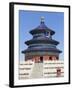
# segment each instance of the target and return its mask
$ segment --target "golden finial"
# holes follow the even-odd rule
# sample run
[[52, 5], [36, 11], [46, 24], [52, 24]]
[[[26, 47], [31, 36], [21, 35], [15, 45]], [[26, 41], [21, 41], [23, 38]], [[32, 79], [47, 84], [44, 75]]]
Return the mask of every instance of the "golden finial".
[[43, 16], [41, 18], [41, 23], [44, 23], [45, 20]]

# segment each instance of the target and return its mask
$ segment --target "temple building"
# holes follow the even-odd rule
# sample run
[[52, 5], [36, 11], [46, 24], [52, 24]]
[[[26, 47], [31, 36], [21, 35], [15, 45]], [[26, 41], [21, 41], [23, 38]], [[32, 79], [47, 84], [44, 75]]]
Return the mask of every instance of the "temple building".
[[22, 52], [25, 56], [25, 62], [27, 60], [31, 60], [35, 62], [43, 62], [43, 60], [59, 60], [59, 55], [62, 51], [58, 49], [57, 48], [56, 46], [60, 43], [52, 38], [52, 37], [55, 33], [55, 32], [46, 26], [45, 23], [44, 17], [41, 17], [40, 24], [39, 26], [34, 29], [30, 31], [30, 35], [31, 33], [33, 37], [31, 40], [25, 42], [26, 45], [28, 45], [28, 48], [27, 49], [22, 51]]

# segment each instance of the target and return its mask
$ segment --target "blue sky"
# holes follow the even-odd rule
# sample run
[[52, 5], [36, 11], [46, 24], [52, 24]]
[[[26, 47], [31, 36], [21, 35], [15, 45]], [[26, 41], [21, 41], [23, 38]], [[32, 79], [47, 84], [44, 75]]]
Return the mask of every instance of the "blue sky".
[[32, 35], [28, 32], [31, 30], [35, 28], [40, 24], [40, 20], [41, 16], [45, 17], [45, 22], [46, 26], [50, 28], [55, 31], [55, 35], [54, 33], [53, 38], [54, 39], [60, 42], [60, 44], [56, 47], [61, 50], [62, 50], [62, 53], [60, 55], [60, 59], [64, 59], [64, 46], [63, 48], [64, 44], [64, 13], [62, 12], [51, 12], [37, 11], [28, 11], [20, 10], [19, 13], [19, 41], [20, 39], [19, 44], [20, 45], [19, 48], [20, 46], [19, 50], [20, 60], [24, 60], [24, 56], [21, 52], [21, 51], [26, 49], [27, 47], [27, 46], [24, 42], [28, 40], [32, 39]]

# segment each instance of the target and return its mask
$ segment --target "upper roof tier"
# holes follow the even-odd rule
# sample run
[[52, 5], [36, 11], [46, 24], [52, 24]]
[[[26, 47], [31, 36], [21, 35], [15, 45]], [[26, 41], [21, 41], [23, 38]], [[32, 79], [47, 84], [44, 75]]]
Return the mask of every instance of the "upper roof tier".
[[37, 27], [31, 30], [30, 32], [33, 36], [33, 34], [41, 33], [50, 32], [50, 33], [52, 36], [55, 32], [49, 28], [45, 25], [44, 17], [41, 17], [40, 25]]

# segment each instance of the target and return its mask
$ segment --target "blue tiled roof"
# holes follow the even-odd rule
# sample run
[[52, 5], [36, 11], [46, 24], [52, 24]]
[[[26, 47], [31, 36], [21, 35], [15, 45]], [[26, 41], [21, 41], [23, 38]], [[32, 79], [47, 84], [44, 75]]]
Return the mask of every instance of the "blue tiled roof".
[[36, 39], [32, 39], [28, 41], [25, 42], [25, 44], [30, 45], [28, 44], [39, 43], [48, 43], [49, 45], [49, 43], [57, 45], [58, 43], [59, 45], [59, 42], [55, 40], [52, 39], [48, 39], [47, 37], [45, 38], [41, 38], [37, 39], [36, 37]]
[[46, 51], [51, 52], [55, 52], [59, 53], [63, 52], [56, 48], [29, 48], [23, 51], [22, 52], [22, 53], [31, 52], [41, 51], [45, 51], [48, 52]]
[[55, 32], [51, 29], [46, 26], [45, 23], [39, 23], [41, 24], [37, 27], [31, 30], [30, 33], [33, 34], [42, 32], [46, 31], [44, 32], [51, 32], [51, 34], [52, 36]]
[[43, 23], [42, 23], [35, 29], [48, 29], [48, 27]]
[[[59, 53], [63, 52], [61, 51], [60, 50], [56, 48], [56, 44], [57, 45], [60, 43], [57, 41], [52, 39], [52, 36], [55, 32], [46, 26], [44, 22], [44, 20], [42, 17], [40, 25], [34, 29], [29, 32], [33, 35], [33, 38], [32, 39], [25, 42], [25, 45], [26, 43], [29, 47], [25, 50], [21, 52], [23, 53], [32, 52], [40, 52], [38, 51], [43, 52], [51, 52], [55, 53]], [[42, 46], [44, 45], [41, 46], [41, 44], [51, 44], [51, 46], [45, 46], [47, 45]], [[30, 45], [33, 45], [31, 44], [36, 44], [36, 46], [32, 47], [34, 46], [30, 47]], [[50, 36], [48, 38], [46, 35], [46, 34]], [[40, 44], [40, 46], [37, 45]], [[55, 47], [52, 46], [53, 44], [54, 46]], [[38, 37], [38, 35], [39, 35], [39, 36]]]

